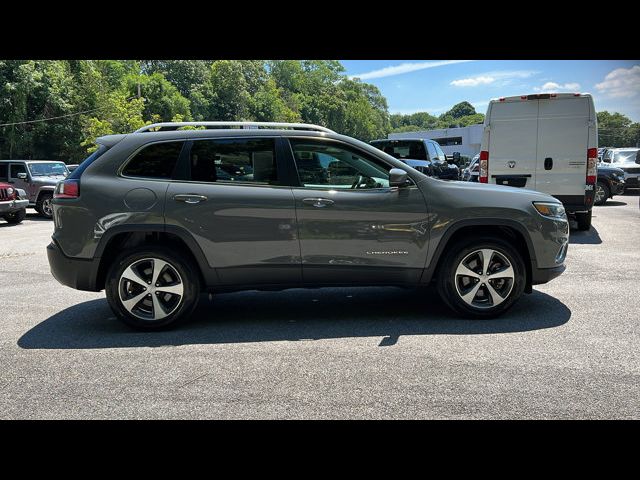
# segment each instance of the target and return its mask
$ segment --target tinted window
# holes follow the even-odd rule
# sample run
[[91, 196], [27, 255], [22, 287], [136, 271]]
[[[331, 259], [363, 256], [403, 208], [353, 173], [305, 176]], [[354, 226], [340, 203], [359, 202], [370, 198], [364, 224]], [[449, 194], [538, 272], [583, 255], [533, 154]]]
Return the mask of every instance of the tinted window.
[[10, 167], [10, 177], [13, 178], [17, 178], [17, 174], [20, 173], [26, 173], [26, 168], [24, 164], [11, 164]]
[[123, 174], [129, 176], [167, 179], [172, 177], [172, 174], [182, 148], [183, 142], [164, 142], [147, 146], [137, 153], [133, 159], [128, 163], [123, 171]]
[[406, 159], [427, 160], [426, 154], [424, 146], [424, 142], [417, 140], [387, 140], [383, 141], [377, 141], [371, 142], [372, 145], [388, 154], [400, 159]]
[[440, 146], [436, 143], [434, 145], [436, 149], [438, 156], [441, 161], [446, 161], [446, 157], [443, 151]]
[[8, 165], [6, 164], [0, 164], [0, 181], [7, 181], [8, 179], [8, 175], [7, 177], [8, 171]]
[[79, 179], [82, 174], [86, 168], [90, 165], [109, 149], [103, 145], [99, 145], [98, 149], [92, 153], [85, 159], [81, 162], [79, 166], [72, 171], [68, 178], [73, 179]]
[[438, 157], [436, 149], [433, 143], [431, 142], [425, 142], [427, 143], [427, 147], [430, 159], [433, 160], [434, 160]]
[[381, 188], [389, 186], [389, 173], [390, 167], [381, 162], [366, 156], [346, 146], [341, 146], [333, 143], [317, 142], [306, 140], [296, 140], [292, 139], [291, 142], [300, 180], [305, 187], [314, 188], [342, 188], [346, 189]]
[[274, 184], [278, 181], [275, 157], [275, 145], [273, 139], [218, 139], [214, 140], [197, 140], [193, 142], [190, 154], [191, 180], [205, 182], [244, 182], [264, 184]]

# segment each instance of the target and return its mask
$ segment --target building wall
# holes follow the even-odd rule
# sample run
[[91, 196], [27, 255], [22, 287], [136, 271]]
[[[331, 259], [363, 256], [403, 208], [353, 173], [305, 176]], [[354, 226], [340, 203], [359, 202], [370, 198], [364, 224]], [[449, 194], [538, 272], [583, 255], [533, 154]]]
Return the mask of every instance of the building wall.
[[480, 152], [482, 136], [484, 126], [481, 124], [460, 128], [438, 129], [424, 131], [393, 133], [388, 135], [388, 139], [408, 139], [412, 138], [429, 139], [435, 139], [461, 137], [463, 142], [459, 145], [441, 145], [442, 148], [446, 155], [451, 155], [455, 152], [460, 152], [461, 155], [472, 157]]

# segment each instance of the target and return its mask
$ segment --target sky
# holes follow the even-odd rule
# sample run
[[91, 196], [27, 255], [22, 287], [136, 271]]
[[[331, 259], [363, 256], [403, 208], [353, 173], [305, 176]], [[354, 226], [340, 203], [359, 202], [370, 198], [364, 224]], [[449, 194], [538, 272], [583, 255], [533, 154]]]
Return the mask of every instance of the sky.
[[631, 61], [589, 60], [550, 61], [534, 60], [388, 60], [343, 60], [347, 75], [360, 78], [365, 82], [375, 84], [387, 99], [390, 113], [411, 113], [419, 111], [426, 111], [434, 115], [442, 114], [461, 101], [468, 101], [481, 113], [485, 113], [489, 100], [500, 97], [541, 92], [578, 92], [593, 94], [596, 111], [621, 112], [636, 122], [640, 122], [640, 60]]

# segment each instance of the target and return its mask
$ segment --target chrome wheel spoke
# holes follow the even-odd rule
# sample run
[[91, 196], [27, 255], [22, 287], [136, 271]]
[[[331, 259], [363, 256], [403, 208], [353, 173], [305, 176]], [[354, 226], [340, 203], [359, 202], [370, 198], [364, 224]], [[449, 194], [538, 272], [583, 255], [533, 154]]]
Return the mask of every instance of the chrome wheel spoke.
[[170, 294], [182, 296], [183, 292], [183, 286], [180, 282], [180, 284], [171, 285], [167, 286], [161, 286], [156, 288], [156, 291], [162, 293], [168, 293]]
[[148, 295], [148, 292], [144, 291], [143, 292], [131, 298], [126, 300], [122, 300], [122, 303], [125, 308], [130, 312], [132, 312], [136, 305], [147, 295]]
[[515, 275], [514, 271], [511, 265], [510, 265], [497, 272], [492, 273], [486, 276], [490, 279], [507, 278], [512, 279], [516, 276]]
[[493, 255], [494, 251], [495, 250], [487, 249], [482, 249], [480, 251], [482, 258], [482, 274], [484, 275], [488, 274], [491, 259]]
[[128, 266], [130, 267], [127, 267], [121, 276], [121, 278], [126, 279], [135, 283], [146, 287], [147, 283], [139, 274], [132, 269], [132, 265]]
[[168, 315], [167, 311], [163, 307], [161, 302], [157, 295], [153, 294], [155, 295], [152, 295], [153, 305], [153, 319], [156, 320], [161, 319], [167, 316]]
[[474, 278], [478, 278], [481, 276], [467, 267], [462, 263], [461, 262], [456, 271], [456, 276], [461, 275], [470, 277]]
[[158, 259], [153, 259], [152, 264], [153, 262], [153, 268], [152, 279], [151, 281], [152, 285], [156, 285], [158, 283], [158, 279], [164, 269], [168, 264], [168, 263], [162, 260]]
[[495, 306], [500, 304], [507, 299], [505, 298], [507, 297], [502, 297], [492, 286], [489, 281], [484, 285], [486, 286], [490, 296], [491, 296], [492, 302], [492, 306]]
[[469, 304], [471, 304], [475, 298], [479, 289], [482, 283], [478, 282], [475, 286], [473, 286], [471, 290], [465, 294], [461, 296], [464, 301]]

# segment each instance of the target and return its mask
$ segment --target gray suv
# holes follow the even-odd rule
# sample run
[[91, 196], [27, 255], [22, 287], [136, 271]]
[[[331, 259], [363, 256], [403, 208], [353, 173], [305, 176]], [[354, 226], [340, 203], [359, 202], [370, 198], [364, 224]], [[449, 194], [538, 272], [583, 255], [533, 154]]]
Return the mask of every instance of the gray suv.
[[435, 282], [443, 301], [462, 316], [489, 318], [505, 312], [526, 291], [563, 273], [568, 243], [568, 221], [561, 203], [549, 195], [511, 187], [444, 181], [429, 177], [375, 147], [316, 125], [271, 123], [203, 122], [152, 124], [131, 134], [105, 136], [96, 140], [100, 147], [56, 188], [53, 203], [55, 230], [47, 252], [53, 276], [62, 284], [81, 290], [98, 291], [105, 289], [108, 302], [117, 316], [131, 326], [148, 330], [166, 327], [190, 316], [201, 292], [355, 285], [426, 286]]
[[43, 160], [0, 160], [0, 180], [11, 184], [16, 188], [24, 190], [29, 201], [29, 207], [34, 208], [42, 217], [51, 218], [53, 214], [52, 203], [53, 192], [56, 184], [70, 173], [64, 162]]

